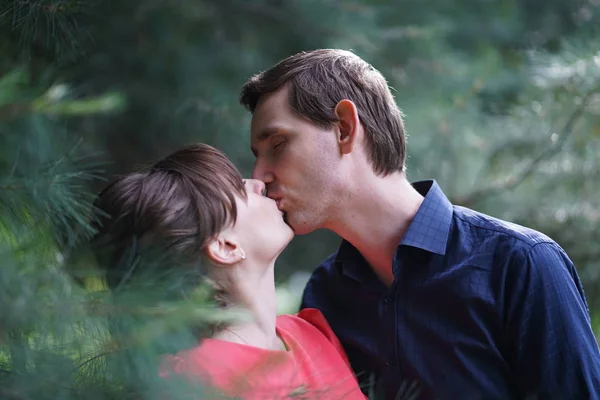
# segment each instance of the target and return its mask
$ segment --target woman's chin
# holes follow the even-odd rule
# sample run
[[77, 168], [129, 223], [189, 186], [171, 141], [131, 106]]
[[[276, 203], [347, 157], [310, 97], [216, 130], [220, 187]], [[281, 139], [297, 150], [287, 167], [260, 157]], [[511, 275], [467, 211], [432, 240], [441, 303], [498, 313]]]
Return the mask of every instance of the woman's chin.
[[287, 247], [294, 237], [294, 232], [292, 228], [288, 225], [284, 223], [283, 225], [282, 223], [281, 229], [276, 233], [277, 237], [278, 245], [281, 246], [281, 251], [282, 251]]
[[[272, 256], [274, 261], [278, 260], [277, 259], [290, 243], [294, 236], [292, 229], [287, 226], [281, 229], [281, 231], [275, 232], [272, 238], [271, 246], [267, 246], [271, 249], [269, 251], [269, 257]], [[272, 254], [270, 251], [272, 250], [274, 250]]]
[[285, 246], [287, 246], [292, 240], [294, 236], [294, 232], [292, 228], [289, 225], [285, 224], [282, 228], [282, 230], [281, 237], [284, 238], [285, 242]]

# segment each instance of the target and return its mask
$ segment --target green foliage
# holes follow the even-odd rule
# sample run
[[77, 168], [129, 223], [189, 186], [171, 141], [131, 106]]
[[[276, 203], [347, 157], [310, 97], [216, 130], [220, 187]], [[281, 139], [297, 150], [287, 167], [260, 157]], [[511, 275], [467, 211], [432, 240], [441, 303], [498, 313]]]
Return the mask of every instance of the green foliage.
[[[159, 355], [193, 344], [195, 337], [190, 328], [225, 316], [214, 314], [201, 291], [183, 301], [156, 297], [157, 287], [139, 287], [127, 296], [109, 297], [94, 263], [72, 250], [93, 233], [89, 224], [91, 195], [108, 179], [193, 141], [206, 142], [224, 150], [246, 175], [254, 162], [249, 150], [249, 116], [237, 103], [240, 87], [250, 75], [295, 52], [321, 47], [351, 48], [381, 70], [395, 89], [396, 100], [405, 113], [409, 139], [409, 175], [412, 180], [436, 178], [453, 202], [543, 231], [564, 247], [581, 272], [597, 333], [600, 313], [600, 55], [598, 51], [598, 1], [430, 1], [425, 8], [421, 1], [294, 2], [273, 0], [177, 1], [8, 0], [0, 3], [0, 227], [0, 305], [0, 397], [18, 399], [115, 399], [157, 397], [168, 392], [171, 398], [205, 390], [156, 378]], [[294, 274], [307, 273], [339, 244], [339, 238], [326, 231], [295, 239], [278, 262], [278, 277], [290, 285], [281, 285], [282, 311], [292, 312], [304, 280]], [[415, 395], [412, 387], [406, 386], [406, 396]]]

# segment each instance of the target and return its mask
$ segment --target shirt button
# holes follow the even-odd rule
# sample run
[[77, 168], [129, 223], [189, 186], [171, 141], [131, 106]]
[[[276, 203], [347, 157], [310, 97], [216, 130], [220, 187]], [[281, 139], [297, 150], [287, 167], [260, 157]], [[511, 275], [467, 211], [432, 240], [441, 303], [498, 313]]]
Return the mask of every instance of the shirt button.
[[385, 297], [384, 300], [384, 304], [389, 305], [392, 301], [391, 297], [387, 296], [389, 297]]

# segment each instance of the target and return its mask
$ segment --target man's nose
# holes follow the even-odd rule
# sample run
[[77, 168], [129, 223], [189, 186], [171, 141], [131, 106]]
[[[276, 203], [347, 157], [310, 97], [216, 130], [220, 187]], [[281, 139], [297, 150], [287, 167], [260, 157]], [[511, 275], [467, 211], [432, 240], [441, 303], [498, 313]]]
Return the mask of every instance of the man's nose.
[[259, 180], [263, 182], [268, 185], [270, 183], [274, 181], [274, 177], [272, 173], [268, 172], [266, 168], [264, 167], [264, 163], [259, 160], [257, 160], [254, 166], [251, 177], [254, 179]]
[[256, 179], [246, 179], [244, 182], [247, 190], [254, 193], [262, 195], [265, 190], [265, 183], [260, 180]]

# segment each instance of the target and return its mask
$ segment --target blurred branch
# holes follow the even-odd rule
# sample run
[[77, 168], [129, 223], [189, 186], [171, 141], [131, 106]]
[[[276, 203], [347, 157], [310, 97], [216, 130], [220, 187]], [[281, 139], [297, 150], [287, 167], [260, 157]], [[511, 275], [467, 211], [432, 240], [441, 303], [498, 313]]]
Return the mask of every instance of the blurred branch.
[[34, 113], [49, 115], [63, 115], [72, 116], [114, 112], [122, 110], [126, 104], [125, 98], [120, 93], [108, 92], [98, 96], [77, 100], [61, 101], [67, 90], [64, 86], [58, 85], [50, 88], [45, 94], [30, 102], [23, 102], [0, 105], [0, 121], [5, 121]]
[[463, 197], [456, 200], [456, 203], [466, 207], [469, 207], [485, 198], [489, 197], [508, 190], [514, 190], [536, 171], [540, 163], [552, 157], [560, 151], [567, 140], [573, 133], [574, 127], [583, 114], [588, 103], [592, 96], [598, 92], [600, 88], [596, 88], [586, 93], [579, 104], [575, 109], [566, 122], [564, 126], [560, 131], [557, 143], [549, 147], [540, 153], [535, 157], [519, 172], [505, 179], [494, 182], [480, 189], [477, 189]]
[[33, 111], [45, 114], [56, 115], [86, 115], [96, 113], [103, 113], [121, 110], [125, 106], [125, 101], [123, 97], [120, 93], [108, 93], [95, 97], [85, 99], [60, 102], [55, 102], [51, 93], [52, 88], [47, 95], [35, 101], [32, 105]]

